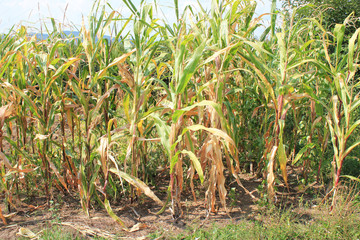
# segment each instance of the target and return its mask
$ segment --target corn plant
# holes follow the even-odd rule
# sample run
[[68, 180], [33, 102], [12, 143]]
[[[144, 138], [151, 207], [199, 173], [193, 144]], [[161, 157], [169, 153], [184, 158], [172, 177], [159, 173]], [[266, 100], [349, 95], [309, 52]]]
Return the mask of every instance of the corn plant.
[[[242, 185], [240, 174], [249, 162], [256, 163], [257, 171], [267, 183], [267, 194], [271, 201], [276, 199], [275, 180], [279, 172], [288, 191], [292, 190], [287, 178], [288, 166], [302, 163], [302, 179], [306, 185], [313, 175], [319, 183], [326, 174], [326, 168], [331, 165], [333, 169], [333, 191], [334, 197], [339, 186], [343, 164], [360, 143], [356, 134], [360, 121], [357, 116], [360, 103], [358, 89], [359, 30], [344, 43], [350, 17], [342, 24], [337, 24], [332, 32], [326, 32], [317, 18], [297, 19], [297, 11], [276, 13], [276, 0], [272, 1], [271, 24], [259, 38], [255, 34], [263, 16], [255, 17], [256, 2], [251, 0], [212, 0], [211, 9], [206, 11], [200, 4], [198, 13], [189, 5], [180, 13], [178, 0], [173, 1], [176, 19], [174, 24], [156, 18], [157, 4], [142, 1], [138, 7], [131, 0], [122, 0], [133, 14], [124, 17], [104, 1], [95, 0], [87, 24], [83, 23], [78, 37], [64, 35], [60, 26], [51, 18], [51, 27], [43, 26], [50, 38], [40, 39], [29, 35], [25, 26], [0, 36], [0, 161], [1, 189], [7, 209], [0, 209], [0, 218], [6, 223], [2, 210], [9, 212], [18, 207], [20, 193], [46, 195], [48, 203], [55, 191], [78, 198], [86, 215], [94, 204], [104, 207], [112, 218], [128, 231], [125, 222], [115, 214], [110, 203], [127, 196], [133, 202], [143, 193], [163, 208], [159, 212], [163, 212], [170, 200], [173, 219], [182, 217], [182, 193], [188, 181], [195, 202], [195, 187], [200, 184], [205, 185], [205, 198], [207, 213], [216, 212], [217, 197], [226, 212], [227, 184], [231, 178], [254, 199], [258, 199]], [[151, 183], [157, 180], [152, 168], [158, 168], [167, 173], [168, 187], [167, 200], [161, 199], [151, 190]]]
[[[332, 162], [333, 172], [333, 188], [329, 193], [333, 192], [334, 199], [339, 185], [342, 167], [344, 162], [353, 149], [360, 145], [360, 141], [356, 138], [350, 142], [356, 129], [359, 125], [360, 121], [357, 116], [357, 109], [359, 105], [358, 94], [357, 89], [359, 85], [356, 81], [356, 76], [358, 65], [359, 47], [358, 47], [360, 28], [350, 38], [345, 54], [341, 54], [344, 49], [343, 41], [346, 27], [347, 19], [344, 24], [337, 24], [334, 29], [331, 38], [325, 31], [322, 36], [322, 42], [325, 55], [323, 61], [316, 59], [311, 61], [319, 68], [319, 77], [323, 78], [331, 92], [329, 97], [325, 100], [313, 92], [309, 86], [304, 87], [311, 95], [313, 99], [322, 105], [327, 112], [326, 121], [331, 134], [331, 140], [334, 153]], [[330, 51], [330, 46], [333, 46], [334, 51]], [[334, 207], [335, 201], [332, 202]]]

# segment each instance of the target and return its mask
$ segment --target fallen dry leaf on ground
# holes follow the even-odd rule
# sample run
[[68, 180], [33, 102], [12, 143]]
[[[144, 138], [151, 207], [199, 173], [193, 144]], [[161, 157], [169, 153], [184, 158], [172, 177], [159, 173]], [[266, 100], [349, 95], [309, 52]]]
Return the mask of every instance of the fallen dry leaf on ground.
[[16, 235], [32, 239], [39, 239], [41, 231], [36, 234], [29, 229], [27, 228], [21, 227], [19, 230], [19, 231]]

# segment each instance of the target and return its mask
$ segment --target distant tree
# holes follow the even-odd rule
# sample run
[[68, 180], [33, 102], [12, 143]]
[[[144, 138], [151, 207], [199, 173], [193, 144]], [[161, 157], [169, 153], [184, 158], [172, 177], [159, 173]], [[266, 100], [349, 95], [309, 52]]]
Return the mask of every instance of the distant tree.
[[[300, 12], [300, 17], [308, 17], [319, 12], [316, 10], [321, 10], [323, 13], [323, 23], [327, 29], [331, 30], [337, 23], [343, 23], [346, 18], [352, 13], [354, 13], [352, 21], [348, 23], [353, 25], [353, 27], [349, 28], [349, 31], [355, 31], [355, 29], [360, 27], [360, 0], [281, 0], [284, 8], [295, 8], [307, 4], [311, 4], [315, 7], [311, 8], [307, 8]], [[350, 34], [352, 33], [348, 32]]]

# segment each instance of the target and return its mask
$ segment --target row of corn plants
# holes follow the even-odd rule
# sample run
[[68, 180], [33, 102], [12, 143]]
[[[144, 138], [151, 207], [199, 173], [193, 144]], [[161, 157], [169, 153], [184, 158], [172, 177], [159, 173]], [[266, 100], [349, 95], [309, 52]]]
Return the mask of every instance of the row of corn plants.
[[[281, 183], [290, 191], [289, 168], [301, 168], [301, 184], [309, 184], [312, 179], [320, 182], [333, 181], [332, 190], [327, 194], [335, 196], [342, 174], [342, 165], [350, 158], [355, 158], [360, 144], [358, 134], [360, 100], [358, 79], [359, 29], [351, 36], [345, 36], [346, 29], [352, 20], [352, 15], [343, 23], [337, 23], [331, 33], [322, 28], [321, 17], [302, 19], [296, 17], [297, 11], [277, 13], [274, 0], [271, 13], [255, 17], [256, 2], [251, 0], [212, 0], [211, 10], [206, 10], [200, 4], [197, 11], [190, 6], [180, 13], [178, 0], [174, 0], [175, 22], [170, 23], [158, 18], [158, 4], [142, 1], [139, 7], [129, 0], [123, 1], [133, 14], [125, 17], [101, 0], [94, 2], [88, 21], [83, 22], [79, 37], [65, 36], [60, 25], [53, 20], [46, 39], [38, 39], [24, 27], [13, 29], [0, 37], [0, 147], [1, 193], [7, 213], [23, 203], [20, 196], [45, 196], [49, 202], [56, 192], [78, 199], [87, 215], [94, 204], [104, 207], [113, 218], [127, 230], [125, 224], [112, 210], [110, 204], [122, 198], [136, 199], [143, 193], [161, 206], [160, 214], [169, 203], [174, 219], [182, 216], [181, 198], [184, 187], [189, 187], [196, 202], [195, 187], [204, 186], [206, 209], [215, 213], [217, 197], [226, 211], [227, 184], [233, 180], [254, 199], [258, 199], [242, 185], [241, 174], [249, 163], [264, 180], [269, 201], [276, 201], [276, 182]], [[160, 199], [152, 189], [159, 171], [167, 173], [167, 199]], [[270, 15], [271, 23], [260, 38], [255, 36], [265, 15]], [[0, 208], [0, 218], [6, 223]], [[347, 176], [356, 180], [358, 176]]]

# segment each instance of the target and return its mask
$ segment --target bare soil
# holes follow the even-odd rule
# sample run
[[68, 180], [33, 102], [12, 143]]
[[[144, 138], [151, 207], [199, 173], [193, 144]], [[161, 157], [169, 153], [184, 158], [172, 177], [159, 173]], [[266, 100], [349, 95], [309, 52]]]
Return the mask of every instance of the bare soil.
[[[73, 198], [61, 195], [55, 196], [51, 206], [48, 206], [45, 199], [32, 199], [31, 205], [24, 205], [14, 211], [13, 215], [8, 218], [8, 225], [0, 224], [0, 239], [16, 239], [20, 228], [24, 227], [29, 229], [36, 233], [45, 228], [55, 224], [61, 225], [67, 231], [74, 233], [74, 236], [80, 236], [79, 234], [89, 237], [98, 233], [102, 233], [103, 238], [108, 233], [110, 237], [115, 235], [123, 239], [146, 239], [149, 234], [157, 232], [165, 236], [175, 236], [184, 232], [189, 228], [194, 229], [211, 226], [214, 223], [221, 226], [226, 225], [230, 222], [236, 223], [239, 219], [249, 218], [251, 219], [255, 217], [258, 210], [258, 206], [249, 195], [234, 182], [229, 184], [229, 190], [236, 187], [236, 195], [228, 198], [228, 213], [218, 204], [219, 208], [217, 213], [208, 213], [205, 207], [205, 199], [200, 197], [195, 203], [189, 190], [185, 190], [182, 204], [183, 214], [181, 218], [174, 220], [169, 207], [160, 215], [154, 214], [162, 208], [145, 196], [136, 202], [131, 204], [129, 200], [124, 200], [120, 203], [111, 203], [113, 210], [125, 223], [128, 229], [141, 222], [142, 229], [131, 233], [123, 231], [121, 226], [112, 219], [104, 209], [91, 209], [89, 218], [83, 211], [78, 201]], [[256, 179], [250, 175], [243, 175], [242, 184], [258, 198], [257, 188], [261, 181]], [[163, 191], [159, 193], [159, 197], [165, 200], [166, 196]], [[1, 209], [5, 209], [5, 206], [1, 205]]]

